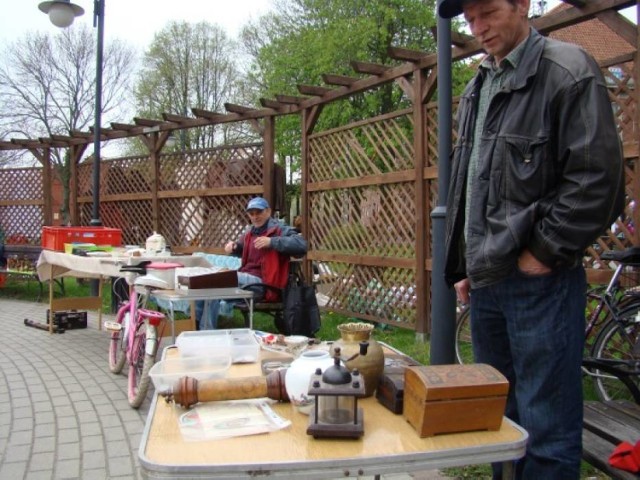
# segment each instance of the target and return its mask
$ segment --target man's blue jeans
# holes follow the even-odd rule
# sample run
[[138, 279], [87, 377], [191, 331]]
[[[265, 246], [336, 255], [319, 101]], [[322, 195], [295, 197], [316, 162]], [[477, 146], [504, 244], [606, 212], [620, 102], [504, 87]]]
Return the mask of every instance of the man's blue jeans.
[[517, 478], [534, 479], [578, 479], [582, 449], [581, 444], [583, 405], [581, 363], [584, 341], [586, 297], [586, 280], [582, 266], [539, 276], [529, 276], [518, 271], [497, 284], [471, 291], [471, 321], [473, 347], [476, 362], [490, 364], [504, 374], [510, 383], [506, 415], [526, 429], [530, 437], [525, 458], [518, 462], [516, 469]]
[[[220, 310], [220, 300], [213, 300], [209, 301], [195, 301], [195, 317], [199, 330], [203, 330], [216, 329]], [[255, 283], [261, 283], [262, 281], [259, 277], [243, 272], [237, 272], [238, 278], [238, 285], [242, 287], [243, 286]]]

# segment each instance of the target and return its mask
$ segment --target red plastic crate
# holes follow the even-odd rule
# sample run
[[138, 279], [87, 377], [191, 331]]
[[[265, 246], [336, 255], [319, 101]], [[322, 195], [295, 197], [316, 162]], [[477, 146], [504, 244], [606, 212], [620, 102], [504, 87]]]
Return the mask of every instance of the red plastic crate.
[[96, 245], [103, 245], [120, 246], [122, 243], [122, 233], [120, 229], [104, 227], [56, 227], [44, 226], [42, 229], [42, 247], [49, 250], [64, 251], [64, 244], [77, 242], [82, 243], [92, 243]]

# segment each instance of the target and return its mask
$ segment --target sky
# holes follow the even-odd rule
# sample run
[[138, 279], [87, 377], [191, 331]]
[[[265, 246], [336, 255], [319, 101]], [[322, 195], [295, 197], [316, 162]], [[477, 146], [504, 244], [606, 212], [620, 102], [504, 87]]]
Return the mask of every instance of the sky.
[[[192, 22], [204, 20], [217, 24], [226, 30], [229, 36], [235, 38], [243, 25], [267, 12], [273, 7], [272, 0], [105, 0], [105, 41], [115, 38], [124, 40], [143, 50], [151, 43], [154, 33], [160, 31], [170, 20], [181, 20]], [[47, 16], [38, 9], [39, 0], [0, 0], [2, 11], [11, 13], [0, 16], [0, 48], [29, 32], [38, 31], [55, 33], [58, 29], [51, 24]], [[74, 0], [75, 3], [85, 9], [85, 14], [74, 21], [92, 26], [93, 0]], [[558, 4], [560, 0], [547, 0], [547, 11]]]
[[[171, 20], [194, 22], [205, 20], [219, 25], [232, 37], [236, 37], [241, 27], [249, 21], [269, 11], [272, 6], [271, 0], [105, 0], [104, 34], [106, 43], [115, 38], [125, 40], [133, 45], [144, 49], [151, 43], [154, 33], [159, 31]], [[0, 18], [0, 48], [29, 32], [37, 31], [54, 33], [59, 30], [51, 24], [47, 16], [38, 9], [39, 0], [0, 0], [0, 6], [5, 13]], [[92, 27], [93, 15], [93, 0], [73, 0], [74, 3], [82, 7], [85, 11], [84, 15], [76, 18], [74, 22], [82, 22]]]

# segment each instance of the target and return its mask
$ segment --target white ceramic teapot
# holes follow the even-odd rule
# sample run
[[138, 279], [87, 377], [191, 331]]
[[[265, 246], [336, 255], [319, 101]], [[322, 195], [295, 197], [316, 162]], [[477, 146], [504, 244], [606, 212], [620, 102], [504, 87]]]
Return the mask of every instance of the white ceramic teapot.
[[147, 252], [156, 252], [154, 253], [164, 252], [166, 248], [166, 241], [164, 237], [160, 234], [154, 231], [154, 233], [146, 239], [145, 248]]

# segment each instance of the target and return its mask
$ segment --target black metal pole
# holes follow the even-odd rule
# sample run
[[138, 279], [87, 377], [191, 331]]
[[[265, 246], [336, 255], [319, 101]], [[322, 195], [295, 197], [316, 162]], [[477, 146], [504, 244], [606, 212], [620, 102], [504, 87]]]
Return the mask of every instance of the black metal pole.
[[455, 363], [455, 292], [445, 284], [444, 277], [445, 250], [444, 246], [446, 215], [446, 201], [449, 189], [450, 167], [449, 157], [451, 150], [452, 126], [452, 104], [451, 43], [450, 20], [441, 18], [438, 14], [437, 27], [438, 102], [438, 197], [436, 206], [431, 214], [433, 231], [432, 293], [431, 316], [432, 322], [430, 348], [430, 361], [431, 365]]
[[104, 6], [105, 0], [94, 0], [94, 28], [97, 24], [96, 76], [95, 110], [94, 133], [94, 149], [93, 172], [93, 197], [92, 218], [90, 222], [91, 226], [101, 226], [100, 213], [100, 187], [101, 137], [102, 85], [103, 55], [104, 21]]
[[[96, 70], [95, 116], [94, 127], [94, 148], [93, 171], [93, 200], [91, 226], [101, 226], [102, 224], [100, 217], [100, 176], [101, 154], [101, 126], [102, 92], [103, 52], [104, 26], [104, 4], [105, 0], [94, 0], [94, 11], [93, 24], [97, 29]], [[99, 288], [99, 280], [92, 280], [90, 283], [91, 296], [98, 296]]]

